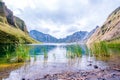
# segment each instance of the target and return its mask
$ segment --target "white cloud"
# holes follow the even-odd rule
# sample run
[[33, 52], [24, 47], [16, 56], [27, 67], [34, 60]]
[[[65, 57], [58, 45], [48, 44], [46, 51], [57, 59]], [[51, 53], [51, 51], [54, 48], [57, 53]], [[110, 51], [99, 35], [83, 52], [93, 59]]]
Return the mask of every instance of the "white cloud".
[[29, 31], [35, 29], [42, 32], [50, 34], [58, 38], [64, 37], [77, 31], [84, 30], [85, 32], [85, 30], [89, 31], [96, 27], [98, 25], [100, 25], [101, 26], [104, 22], [109, 14], [115, 9], [119, 6], [120, 6], [120, 0], [19, 0], [21, 1], [15, 0], [4, 0], [7, 6], [13, 11], [15, 15], [23, 19], [26, 23]]
[[28, 1], [29, 0], [19, 0], [21, 1], [15, 0], [4, 0], [4, 1], [9, 7], [14, 9], [17, 8], [24, 9], [24, 8], [29, 6]]

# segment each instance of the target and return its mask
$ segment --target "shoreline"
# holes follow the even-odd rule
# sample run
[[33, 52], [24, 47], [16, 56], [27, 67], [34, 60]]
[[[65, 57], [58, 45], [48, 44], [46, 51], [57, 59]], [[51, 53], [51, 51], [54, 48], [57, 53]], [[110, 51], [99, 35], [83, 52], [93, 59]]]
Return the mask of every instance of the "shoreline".
[[[100, 69], [99, 67], [94, 69], [95, 70], [90, 70], [86, 71], [82, 70], [74, 71], [66, 71], [49, 74], [46, 74], [41, 77], [37, 77], [36, 79], [34, 74], [33, 78], [34, 76], [34, 79], [30, 78], [31, 77], [25, 78], [24, 77], [21, 79], [19, 80], [120, 80], [120, 64], [110, 64], [111, 66], [104, 69]], [[12, 66], [5, 65], [3, 65], [7, 67], [2, 71], [0, 71], [0, 80], [2, 80], [3, 76], [4, 78], [9, 76], [9, 73], [13, 70], [17, 69], [18, 68], [22, 65], [24, 64], [22, 63], [18, 63], [20, 64], [12, 64]], [[0, 68], [1, 70], [1, 65]]]
[[8, 77], [11, 71], [17, 69], [23, 65], [25, 63], [15, 63], [11, 64], [0, 64], [0, 80], [2, 80], [4, 78]]
[[83, 71], [85, 70], [71, 71], [66, 71], [60, 72], [53, 74], [45, 74], [43, 77], [31, 79], [32, 78], [28, 79], [23, 78], [22, 80], [120, 80], [120, 65], [119, 61], [113, 62], [115, 61], [112, 61], [108, 63], [109, 65], [110, 66], [104, 69], [100, 69], [102, 68], [96, 67], [94, 66], [95, 69], [93, 70]]
[[[59, 69], [58, 72], [54, 73], [53, 72], [44, 74], [41, 72], [38, 74], [32, 76], [32, 75], [28, 77], [22, 77], [19, 79], [17, 80], [120, 80], [120, 65], [119, 61], [114, 61], [115, 59], [112, 61], [108, 62], [109, 67], [107, 67], [103, 69], [96, 65], [88, 65], [88, 67], [91, 66], [95, 67], [94, 68], [94, 70], [87, 70], [89, 71], [83, 70], [79, 70], [81, 69], [75, 70], [67, 70], [59, 72]], [[2, 65], [0, 65], [0, 80], [2, 80], [3, 77], [6, 78], [8, 77], [10, 72], [13, 70], [17, 69], [24, 64], [22, 63], [17, 64], [19, 63], [15, 64], [11, 64], [7, 65], [6, 64]], [[44, 75], [40, 77], [41, 76], [36, 76], [42, 74]], [[3, 66], [3, 70], [2, 72], [2, 68]]]
[[[85, 71], [71, 72], [67, 72], [52, 74], [53, 75], [49, 74], [44, 75], [42, 78], [34, 79], [37, 80], [120, 80], [120, 69], [109, 68], [107, 69], [97, 69], [89, 71]], [[30, 79], [24, 79], [23, 77], [23, 80], [32, 80]]]

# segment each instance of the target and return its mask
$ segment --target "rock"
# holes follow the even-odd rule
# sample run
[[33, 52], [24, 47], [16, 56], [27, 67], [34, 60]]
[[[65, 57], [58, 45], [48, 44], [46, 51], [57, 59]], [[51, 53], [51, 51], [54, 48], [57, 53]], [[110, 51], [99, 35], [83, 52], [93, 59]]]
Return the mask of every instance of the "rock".
[[120, 72], [120, 69], [118, 68], [112, 68], [115, 70], [119, 72]]
[[43, 77], [46, 78], [50, 77], [50, 75], [48, 74]]
[[80, 76], [82, 76], [86, 77], [89, 73], [88, 72], [84, 72], [80, 74], [82, 75]]
[[92, 64], [88, 64], [90, 65], [86, 65], [88, 66], [92, 66]]
[[93, 68], [98, 69], [98, 66], [96, 65], [93, 66], [95, 67]]
[[14, 19], [15, 17], [15, 22], [18, 27], [18, 28], [27, 33], [28, 32], [26, 26], [25, 22], [21, 19], [15, 16]]
[[117, 74], [112, 74], [113, 79], [116, 75]]
[[25, 80], [25, 78], [22, 78], [22, 80]]
[[6, 7], [5, 8], [5, 13], [7, 20], [9, 24], [15, 27], [17, 27], [15, 22], [13, 12]]
[[98, 78], [98, 80], [107, 80], [104, 78]]

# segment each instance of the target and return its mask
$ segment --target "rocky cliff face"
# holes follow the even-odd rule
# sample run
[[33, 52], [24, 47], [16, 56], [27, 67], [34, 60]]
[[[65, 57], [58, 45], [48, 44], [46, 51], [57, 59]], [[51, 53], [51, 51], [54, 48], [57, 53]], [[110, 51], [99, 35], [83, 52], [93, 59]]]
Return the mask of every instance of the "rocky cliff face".
[[19, 18], [13, 15], [13, 12], [6, 7], [4, 2], [3, 2], [0, 0], [0, 44], [2, 44], [6, 43], [4, 44], [9, 43], [18, 43], [16, 44], [21, 43], [33, 43], [37, 42], [33, 39], [27, 34], [28, 32], [26, 28], [25, 22]]
[[19, 18], [14, 16], [12, 11], [6, 7], [5, 3], [1, 1], [0, 2], [0, 22], [5, 23], [6, 23], [13, 26], [14, 27], [18, 28], [25, 32], [27, 32], [26, 26], [24, 22], [24, 21]]
[[15, 22], [18, 28], [19, 28], [23, 31], [27, 33], [28, 33], [25, 22], [19, 18], [17, 17], [13, 17], [15, 18]]
[[94, 34], [89, 38], [87, 42], [88, 44], [99, 41], [110, 41], [118, 39], [120, 39], [120, 7], [119, 7], [111, 13], [108, 17], [106, 21], [104, 22], [103, 26], [102, 26], [96, 30]]

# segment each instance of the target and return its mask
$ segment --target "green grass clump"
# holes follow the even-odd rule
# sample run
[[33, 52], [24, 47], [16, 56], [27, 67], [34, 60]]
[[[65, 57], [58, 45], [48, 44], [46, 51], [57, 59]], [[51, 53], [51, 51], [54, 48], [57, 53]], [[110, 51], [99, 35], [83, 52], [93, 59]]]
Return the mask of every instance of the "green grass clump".
[[78, 45], [69, 45], [71, 46], [67, 46], [67, 52], [66, 56], [69, 58], [81, 57], [82, 52], [82, 48]]
[[107, 43], [103, 41], [102, 41], [98, 43], [95, 43], [91, 48], [92, 53], [93, 53], [97, 56], [110, 56], [109, 51], [109, 49]]
[[16, 56], [17, 62], [23, 62], [30, 59], [29, 51], [29, 47], [22, 44], [18, 44], [20, 45], [17, 47], [15, 52]]
[[[91, 52], [94, 53], [95, 56], [104, 57], [108, 57], [112, 55], [112, 54], [117, 52], [115, 52], [116, 51], [119, 51], [120, 49], [120, 39], [116, 39], [118, 40], [110, 41], [103, 41], [95, 43], [90, 47]], [[111, 52], [113, 51], [111, 50], [115, 50], [114, 52]]]
[[108, 46], [111, 48], [119, 48], [120, 50], [120, 40], [114, 40], [116, 41], [107, 42]]
[[42, 48], [45, 60], [46, 59], [48, 58], [48, 54], [46, 48]]
[[[13, 48], [14, 47], [7, 46], [3, 48], [4, 50], [4, 55], [2, 56], [0, 56], [0, 62], [1, 64], [8, 63], [18, 63], [28, 61], [30, 60], [29, 49], [31, 49], [27, 46], [23, 44], [19, 44], [17, 45]], [[13, 50], [10, 49], [14, 48], [13, 49]]]

